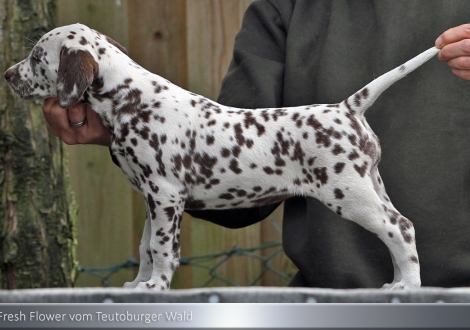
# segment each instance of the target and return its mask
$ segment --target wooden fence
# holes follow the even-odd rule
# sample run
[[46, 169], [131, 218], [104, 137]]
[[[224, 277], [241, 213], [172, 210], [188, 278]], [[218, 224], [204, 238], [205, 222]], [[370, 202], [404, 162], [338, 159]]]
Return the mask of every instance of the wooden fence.
[[[79, 22], [87, 25], [113, 38], [127, 48], [131, 58], [147, 69], [168, 79], [179, 86], [212, 99], [217, 98], [222, 79], [227, 70], [232, 54], [234, 38], [240, 27], [244, 11], [252, 0], [57, 0], [58, 26]], [[72, 183], [79, 207], [77, 259], [83, 267], [94, 267], [118, 264], [133, 256], [138, 258], [138, 248], [145, 218], [145, 210], [142, 197], [131, 189], [119, 168], [112, 164], [107, 148], [95, 146], [70, 146], [69, 151], [69, 165]], [[242, 247], [253, 247], [268, 241], [280, 241], [281, 237], [270, 221], [264, 221], [247, 228], [235, 230], [225, 229], [185, 215], [181, 235], [183, 257], [210, 254], [231, 249], [235, 245]], [[219, 273], [242, 286], [250, 283], [261, 271], [262, 265], [255, 259], [233, 258], [219, 269]], [[176, 273], [172, 287], [177, 288], [200, 287], [208, 277], [206, 271], [182, 266]], [[283, 253], [272, 261], [274, 267], [292, 277], [296, 269]], [[264, 276], [260, 285], [279, 286], [287, 285], [287, 281], [269, 273]], [[135, 271], [123, 271], [113, 278], [112, 286], [120, 286], [125, 282], [133, 279]], [[77, 286], [96, 286], [101, 285], [98, 279], [83, 275], [77, 281]], [[272, 216], [281, 227], [282, 210], [278, 210]], [[224, 285], [224, 282], [214, 281], [211, 285]]]

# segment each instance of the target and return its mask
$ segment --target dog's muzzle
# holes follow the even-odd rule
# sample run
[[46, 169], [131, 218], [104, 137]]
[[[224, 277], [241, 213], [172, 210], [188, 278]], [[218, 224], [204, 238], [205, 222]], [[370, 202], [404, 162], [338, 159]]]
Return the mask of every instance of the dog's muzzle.
[[4, 74], [4, 78], [5, 78], [8, 84], [13, 90], [15, 93], [25, 100], [32, 99], [31, 93], [33, 89], [29, 84], [22, 80], [17, 67], [16, 66], [9, 68]]

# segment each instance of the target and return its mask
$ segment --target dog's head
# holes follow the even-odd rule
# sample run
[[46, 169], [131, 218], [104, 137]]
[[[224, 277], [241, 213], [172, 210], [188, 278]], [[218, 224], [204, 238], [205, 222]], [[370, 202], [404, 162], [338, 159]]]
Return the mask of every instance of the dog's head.
[[125, 48], [110, 38], [81, 24], [75, 24], [57, 28], [46, 34], [39, 40], [27, 58], [8, 69], [4, 76], [15, 93], [25, 100], [44, 99], [56, 95], [60, 107], [67, 108], [78, 102], [97, 76], [99, 68], [109, 57], [109, 52], [128, 54]]

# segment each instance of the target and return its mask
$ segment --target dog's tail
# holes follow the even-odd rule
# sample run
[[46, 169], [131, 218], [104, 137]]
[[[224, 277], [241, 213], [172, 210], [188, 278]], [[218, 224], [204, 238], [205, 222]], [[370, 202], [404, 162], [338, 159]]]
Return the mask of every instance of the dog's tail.
[[394, 83], [426, 62], [438, 53], [440, 49], [433, 47], [418, 55], [404, 64], [382, 75], [342, 102], [351, 110], [353, 110], [357, 113], [364, 113], [375, 101], [381, 94], [384, 91]]

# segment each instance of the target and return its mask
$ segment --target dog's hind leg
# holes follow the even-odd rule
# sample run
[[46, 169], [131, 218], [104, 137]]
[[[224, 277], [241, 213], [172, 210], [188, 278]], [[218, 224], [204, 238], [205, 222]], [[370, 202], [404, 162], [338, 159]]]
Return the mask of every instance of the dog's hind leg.
[[[355, 178], [355, 180], [362, 180], [361, 184], [350, 182], [339, 183], [331, 193], [332, 195], [327, 197], [331, 208], [344, 218], [355, 222], [376, 235], [386, 244], [391, 254], [394, 265], [394, 278], [392, 283], [384, 285], [384, 288], [391, 289], [417, 288], [421, 285], [419, 264], [415, 241], [415, 233], [412, 223], [407, 218], [403, 217], [383, 195], [379, 197], [379, 193], [384, 194], [384, 188], [378, 191], [373, 179], [367, 174], [362, 178]], [[376, 170], [371, 170], [370, 175], [377, 173]]]
[[[384, 210], [388, 213], [390, 222], [393, 223], [399, 222], [398, 218], [399, 219], [402, 217], [395, 207], [393, 205], [387, 193], [382, 179], [379, 173], [377, 166], [374, 166], [371, 171], [371, 178], [374, 185], [374, 188], [377, 193], [383, 204]], [[397, 264], [397, 260], [395, 258], [393, 253], [391, 253], [392, 261], [394, 268], [394, 278], [392, 283], [383, 285], [383, 288], [394, 288], [395, 284], [400, 282], [402, 277], [400, 268]], [[402, 220], [402, 223], [397, 225], [406, 231], [407, 226], [412, 226], [411, 221], [406, 225]], [[418, 262], [418, 259], [413, 258], [413, 262]], [[411, 239], [411, 236], [406, 239]]]

